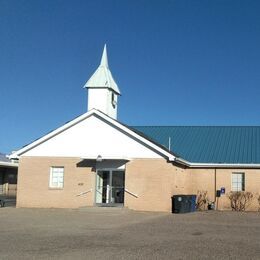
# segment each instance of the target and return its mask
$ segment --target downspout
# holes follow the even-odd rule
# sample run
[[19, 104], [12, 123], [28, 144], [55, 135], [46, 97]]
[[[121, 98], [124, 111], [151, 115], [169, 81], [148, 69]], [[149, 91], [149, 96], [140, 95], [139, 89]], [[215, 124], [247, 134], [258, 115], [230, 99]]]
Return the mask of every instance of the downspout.
[[218, 210], [218, 204], [217, 206], [218, 202], [216, 205], [217, 197], [217, 193], [216, 195], [217, 191], [217, 187], [216, 183], [217, 179], [216, 172], [217, 174], [217, 170], [218, 169], [214, 168], [214, 206], [215, 210]]

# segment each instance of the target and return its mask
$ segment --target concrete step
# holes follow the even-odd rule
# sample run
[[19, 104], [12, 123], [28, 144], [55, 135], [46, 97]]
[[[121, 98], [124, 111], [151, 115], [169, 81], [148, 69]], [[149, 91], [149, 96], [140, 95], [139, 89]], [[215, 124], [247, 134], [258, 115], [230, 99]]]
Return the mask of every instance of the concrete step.
[[104, 213], [104, 212], [108, 213], [112, 212], [110, 213], [117, 212], [128, 211], [128, 209], [123, 207], [124, 206], [117, 207], [107, 206], [109, 207], [101, 206], [88, 206], [84, 207], [80, 207], [79, 209], [76, 210], [83, 211], [97, 213]]

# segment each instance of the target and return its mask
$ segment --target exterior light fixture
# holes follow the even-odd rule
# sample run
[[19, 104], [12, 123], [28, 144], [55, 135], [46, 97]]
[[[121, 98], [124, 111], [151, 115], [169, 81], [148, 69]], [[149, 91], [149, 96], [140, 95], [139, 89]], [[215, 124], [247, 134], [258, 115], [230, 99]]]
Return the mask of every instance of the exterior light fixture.
[[97, 162], [102, 162], [102, 160], [103, 160], [101, 155], [98, 155], [96, 159]]

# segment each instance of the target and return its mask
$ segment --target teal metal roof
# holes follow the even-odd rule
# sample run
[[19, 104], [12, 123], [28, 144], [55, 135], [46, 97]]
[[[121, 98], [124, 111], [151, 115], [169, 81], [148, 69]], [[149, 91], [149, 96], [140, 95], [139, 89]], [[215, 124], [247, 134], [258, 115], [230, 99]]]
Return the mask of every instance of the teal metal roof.
[[190, 162], [199, 163], [224, 163], [233, 164], [241, 163], [245, 164], [260, 163], [260, 126], [134, 126], [133, 129], [143, 134], [153, 141], [167, 148], [169, 147], [169, 136], [171, 140], [171, 151], [177, 156]]

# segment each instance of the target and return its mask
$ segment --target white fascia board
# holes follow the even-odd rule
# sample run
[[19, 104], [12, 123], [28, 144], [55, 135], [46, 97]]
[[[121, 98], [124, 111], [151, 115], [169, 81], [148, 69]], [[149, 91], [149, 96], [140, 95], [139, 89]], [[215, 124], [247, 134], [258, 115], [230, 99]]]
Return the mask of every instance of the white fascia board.
[[170, 161], [174, 161], [176, 158], [174, 155], [150, 141], [136, 133], [132, 130], [117, 121], [101, 112], [95, 109], [93, 109], [69, 122], [37, 140], [17, 151], [10, 155], [9, 158], [13, 158], [11, 159], [17, 158], [26, 152], [32, 149], [42, 143], [55, 136], [69, 128], [84, 120], [92, 115], [95, 115], [108, 122], [116, 127], [120, 129], [124, 132], [128, 134], [132, 137], [135, 138], [140, 141], [140, 142], [145, 144], [159, 153], [163, 155]]
[[18, 163], [6, 162], [4, 162], [0, 161], [0, 166], [10, 167], [17, 168], [18, 168], [19, 164], [18, 166]]
[[[104, 156], [106, 157], [102, 157], [102, 160], [122, 160], [129, 161], [133, 158], [123, 157], [110, 157]], [[97, 160], [97, 156], [89, 155], [91, 156], [86, 155], [85, 156], [81, 156], [80, 159], [93, 160]]]
[[180, 158], [176, 158], [176, 162], [178, 162], [187, 166], [191, 168], [260, 168], [260, 164], [243, 164], [239, 163], [235, 164], [223, 163], [197, 163], [189, 162], [185, 160]]
[[260, 168], [260, 164], [229, 164], [225, 163], [221, 164], [217, 164], [211, 163], [213, 164], [207, 163], [190, 163], [190, 167], [193, 168]]

